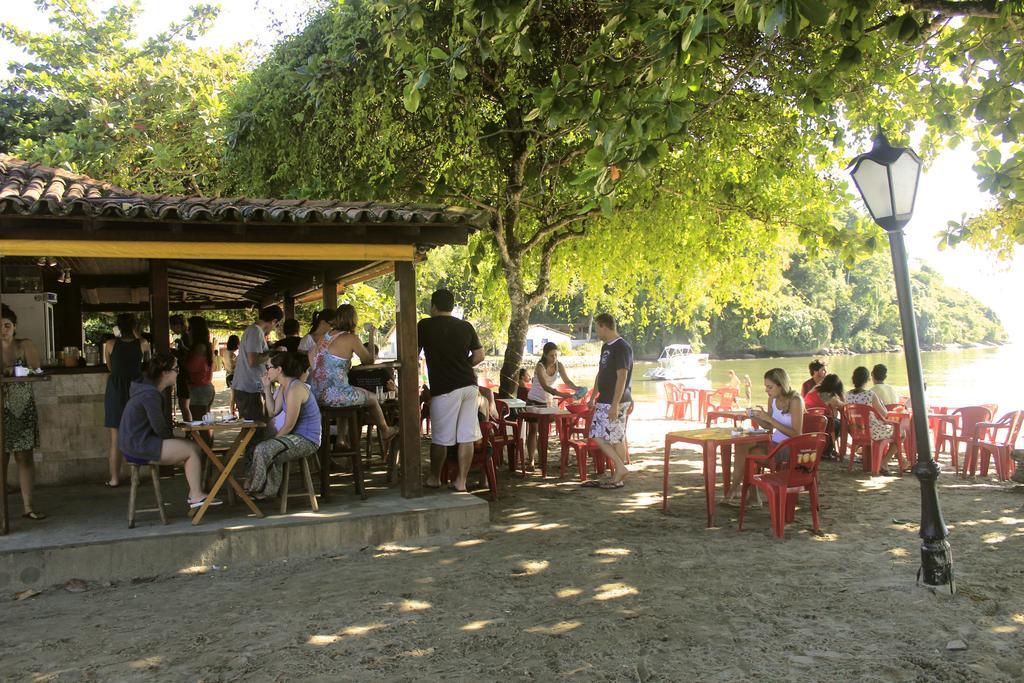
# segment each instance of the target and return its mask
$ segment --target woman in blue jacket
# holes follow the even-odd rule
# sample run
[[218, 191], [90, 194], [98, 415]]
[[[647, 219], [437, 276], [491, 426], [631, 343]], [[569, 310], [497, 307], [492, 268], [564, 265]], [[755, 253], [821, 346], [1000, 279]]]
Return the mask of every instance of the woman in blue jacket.
[[[163, 403], [163, 392], [175, 384], [179, 371], [177, 358], [169, 352], [159, 352], [148, 362], [142, 377], [131, 383], [130, 397], [122, 415], [118, 435], [118, 446], [128, 462], [140, 465], [184, 465], [185, 473], [189, 488], [188, 504], [191, 509], [201, 507], [207, 497], [202, 487], [200, 448], [195, 443], [186, 439], [174, 437]], [[220, 505], [220, 500], [212, 500], [211, 505]]]

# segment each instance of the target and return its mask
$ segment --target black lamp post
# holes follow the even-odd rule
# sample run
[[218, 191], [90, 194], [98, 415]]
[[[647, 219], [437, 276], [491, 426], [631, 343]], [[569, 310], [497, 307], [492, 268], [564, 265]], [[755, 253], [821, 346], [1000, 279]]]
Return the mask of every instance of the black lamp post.
[[879, 129], [871, 151], [855, 158], [851, 164], [851, 175], [874, 221], [886, 231], [889, 238], [902, 331], [918, 457], [912, 470], [921, 485], [921, 551], [922, 563], [917, 576], [930, 586], [950, 585], [950, 591], [955, 591], [951, 549], [947, 540], [948, 533], [938, 502], [936, 485], [939, 469], [932, 456], [919, 346], [903, 229], [912, 217], [921, 166], [921, 159], [910, 148], [893, 148]]

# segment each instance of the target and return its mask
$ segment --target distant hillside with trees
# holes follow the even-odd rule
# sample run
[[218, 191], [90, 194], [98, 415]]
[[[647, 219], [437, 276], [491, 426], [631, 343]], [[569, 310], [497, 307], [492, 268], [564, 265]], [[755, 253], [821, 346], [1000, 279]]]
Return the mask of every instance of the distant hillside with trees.
[[[856, 352], [881, 351], [903, 346], [890, 261], [887, 253], [881, 252], [846, 270], [838, 256], [795, 256], [784, 275], [786, 282], [774, 298], [774, 303], [758, 311], [733, 305], [695, 329], [649, 329], [641, 333], [636, 318], [631, 323], [639, 342], [638, 353], [656, 354], [664, 344], [692, 340], [706, 351], [722, 357], [751, 352], [782, 353], [811, 353], [824, 349], [848, 350]], [[970, 294], [946, 284], [938, 273], [926, 265], [912, 272], [912, 285], [921, 343], [926, 349], [951, 344], [1006, 343], [1007, 334], [996, 314]]]

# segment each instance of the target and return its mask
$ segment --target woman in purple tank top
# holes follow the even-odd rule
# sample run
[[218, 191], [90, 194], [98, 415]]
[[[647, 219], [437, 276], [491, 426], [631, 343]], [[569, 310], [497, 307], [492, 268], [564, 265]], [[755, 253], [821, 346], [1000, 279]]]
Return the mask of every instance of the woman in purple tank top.
[[[275, 435], [255, 446], [247, 489], [257, 500], [277, 495], [283, 476], [283, 467], [286, 462], [315, 455], [321, 443], [321, 419], [318, 406], [308, 387], [299, 379], [308, 367], [304, 354], [278, 351], [270, 355], [262, 381], [264, 396]], [[278, 385], [276, 390], [271, 389], [274, 382]]]

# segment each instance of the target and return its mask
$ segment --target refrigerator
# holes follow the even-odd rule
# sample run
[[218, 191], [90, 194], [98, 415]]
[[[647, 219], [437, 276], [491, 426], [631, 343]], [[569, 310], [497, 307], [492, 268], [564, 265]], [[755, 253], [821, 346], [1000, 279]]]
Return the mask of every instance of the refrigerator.
[[3, 293], [2, 302], [11, 309], [18, 319], [14, 338], [32, 340], [38, 349], [43, 365], [52, 364], [56, 356], [54, 329], [54, 305], [57, 301], [57, 295], [53, 293], [25, 293], [11, 294]]

